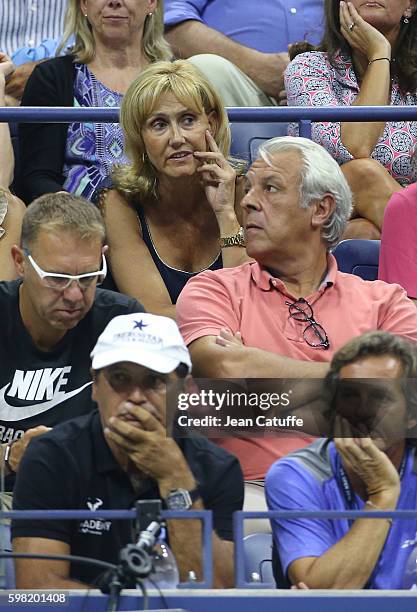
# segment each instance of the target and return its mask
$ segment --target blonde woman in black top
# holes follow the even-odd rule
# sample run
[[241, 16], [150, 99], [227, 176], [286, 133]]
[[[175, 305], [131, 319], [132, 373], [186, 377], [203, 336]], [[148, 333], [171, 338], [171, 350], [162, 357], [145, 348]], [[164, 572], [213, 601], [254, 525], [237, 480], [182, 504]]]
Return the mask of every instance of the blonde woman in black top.
[[147, 68], [129, 88], [122, 103], [121, 118], [130, 165], [118, 169], [114, 175], [115, 187], [101, 199], [109, 245], [109, 256], [113, 277], [120, 291], [139, 299], [150, 312], [175, 317], [175, 303], [180, 291], [190, 277], [207, 268], [234, 267], [247, 260], [238, 208], [242, 183], [237, 177], [243, 165], [229, 160], [230, 130], [227, 115], [218, 94], [201, 73], [188, 61], [181, 60], [174, 62], [158, 62]]

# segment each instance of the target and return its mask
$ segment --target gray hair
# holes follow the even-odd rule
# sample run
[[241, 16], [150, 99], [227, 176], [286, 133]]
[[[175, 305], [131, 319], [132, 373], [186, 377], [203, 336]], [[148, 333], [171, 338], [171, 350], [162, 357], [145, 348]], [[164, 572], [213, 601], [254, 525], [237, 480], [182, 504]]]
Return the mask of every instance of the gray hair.
[[40, 230], [51, 231], [62, 231], [71, 233], [82, 240], [89, 240], [97, 238], [104, 244], [105, 238], [105, 226], [100, 211], [90, 202], [82, 198], [63, 192], [46, 194], [33, 201], [26, 210], [22, 222], [21, 238], [20, 242], [22, 247], [26, 247], [32, 244], [37, 240]]
[[293, 151], [298, 152], [302, 160], [300, 187], [300, 204], [302, 208], [307, 208], [313, 200], [319, 200], [329, 193], [334, 197], [336, 205], [335, 209], [323, 226], [322, 231], [322, 237], [328, 249], [336, 245], [340, 240], [345, 229], [352, 212], [352, 194], [348, 184], [338, 164], [323, 147], [309, 139], [299, 137], [286, 136], [273, 138], [261, 144], [258, 154], [268, 165], [273, 165], [272, 156], [278, 153]]

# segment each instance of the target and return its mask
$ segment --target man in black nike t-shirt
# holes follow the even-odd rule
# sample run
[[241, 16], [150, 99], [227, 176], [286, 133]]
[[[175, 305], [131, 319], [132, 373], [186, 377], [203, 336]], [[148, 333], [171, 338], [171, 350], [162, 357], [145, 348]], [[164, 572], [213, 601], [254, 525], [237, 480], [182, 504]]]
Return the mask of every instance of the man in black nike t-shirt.
[[13, 474], [17, 469], [22, 455], [31, 438], [62, 422], [90, 411], [94, 406], [91, 398], [90, 353], [103, 329], [114, 316], [143, 311], [143, 307], [134, 299], [96, 287], [104, 279], [106, 272], [104, 225], [99, 211], [89, 202], [65, 193], [43, 195], [29, 206], [23, 220], [20, 246], [14, 246], [11, 251], [20, 280], [0, 283], [0, 311], [2, 315], [0, 330], [0, 439], [8, 490], [13, 484]]

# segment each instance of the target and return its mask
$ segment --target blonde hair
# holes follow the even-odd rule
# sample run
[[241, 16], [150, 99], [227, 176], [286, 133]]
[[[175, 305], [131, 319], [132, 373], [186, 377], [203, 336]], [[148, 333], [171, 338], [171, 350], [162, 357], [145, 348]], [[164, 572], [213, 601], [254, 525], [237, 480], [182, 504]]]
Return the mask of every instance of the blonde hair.
[[120, 122], [123, 129], [125, 141], [125, 150], [131, 160], [130, 164], [114, 168], [113, 175], [116, 188], [127, 196], [138, 195], [145, 200], [152, 195], [156, 195], [157, 174], [147, 155], [142, 135], [142, 131], [146, 121], [156, 108], [162, 97], [167, 94], [172, 94], [183, 104], [196, 112], [209, 114], [214, 111], [216, 115], [216, 131], [213, 136], [222, 154], [227, 158], [230, 148], [231, 134], [227, 115], [219, 95], [210, 83], [198, 69], [184, 59], [171, 62], [157, 62], [150, 66], [131, 84], [122, 101], [120, 116]]
[[[83, 14], [80, 7], [80, 0], [68, 0], [68, 5], [65, 16], [63, 36], [55, 54], [59, 55], [65, 47], [70, 37], [74, 35], [75, 39], [75, 43], [69, 52], [75, 56], [76, 60], [82, 63], [87, 63], [91, 62], [95, 54], [95, 43], [92, 31], [87, 18]], [[142, 48], [145, 56], [151, 62], [155, 62], [161, 60], [169, 60], [172, 56], [172, 52], [168, 43], [163, 36], [164, 27], [163, 22], [163, 0], [158, 0], [156, 8], [153, 15], [147, 15], [143, 28], [142, 43]]]

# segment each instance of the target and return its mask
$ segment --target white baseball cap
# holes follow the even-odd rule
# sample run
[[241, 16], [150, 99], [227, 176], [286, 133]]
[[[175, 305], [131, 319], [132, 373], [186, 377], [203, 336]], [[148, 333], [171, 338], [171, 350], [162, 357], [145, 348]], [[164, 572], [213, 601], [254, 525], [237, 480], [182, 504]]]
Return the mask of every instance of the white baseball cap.
[[173, 371], [182, 363], [186, 364], [191, 372], [191, 361], [189, 353], [176, 323], [171, 318], [145, 313], [133, 313], [133, 314], [115, 316], [108, 324], [98, 339], [96, 345], [91, 353], [92, 363], [92, 369], [97, 370], [112, 364], [125, 361], [134, 363], [144, 366], [161, 373], [168, 373]]

